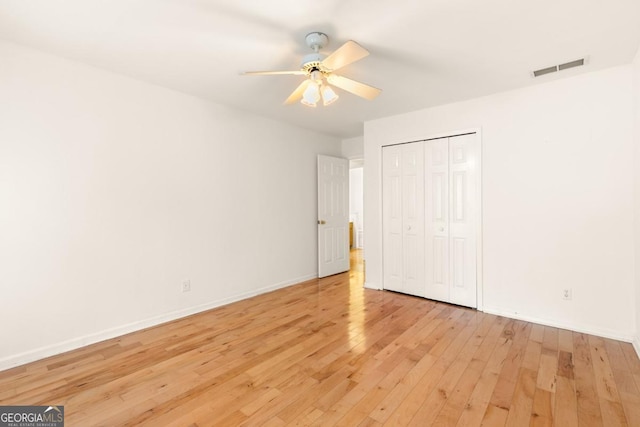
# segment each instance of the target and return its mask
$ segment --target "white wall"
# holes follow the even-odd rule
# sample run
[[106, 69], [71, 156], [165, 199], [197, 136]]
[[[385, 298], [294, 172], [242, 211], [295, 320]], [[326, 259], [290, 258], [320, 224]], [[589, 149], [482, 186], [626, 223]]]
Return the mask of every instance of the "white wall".
[[[381, 177], [380, 146], [421, 139], [439, 134], [481, 127], [483, 150], [483, 294], [485, 311], [630, 341], [635, 331], [634, 249], [633, 225], [634, 175], [632, 128], [631, 66], [622, 66], [481, 98], [382, 119], [365, 123], [365, 184], [374, 190], [365, 189], [365, 248], [367, 287], [382, 287], [381, 236]], [[573, 288], [573, 301], [562, 301], [562, 288]]]
[[635, 223], [635, 269], [636, 275], [635, 279], [636, 295], [636, 325], [634, 341], [634, 346], [640, 358], [640, 48], [633, 63], [633, 76], [634, 112], [635, 115], [634, 120], [635, 164], [635, 209], [634, 213]]
[[342, 140], [341, 145], [342, 156], [348, 159], [362, 159], [364, 156], [364, 139], [362, 136], [356, 137]]
[[[341, 141], [213, 104], [196, 98], [6, 43], [0, 43], [0, 280], [1, 369], [313, 277], [317, 275], [316, 202], [316, 154], [341, 155]], [[180, 293], [181, 280], [191, 279], [191, 293]]]

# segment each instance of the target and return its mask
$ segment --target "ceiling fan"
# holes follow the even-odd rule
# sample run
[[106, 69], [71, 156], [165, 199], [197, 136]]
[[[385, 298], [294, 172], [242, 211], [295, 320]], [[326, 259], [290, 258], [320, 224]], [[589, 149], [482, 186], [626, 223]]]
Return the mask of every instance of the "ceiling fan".
[[313, 32], [306, 35], [305, 40], [307, 44], [314, 52], [304, 56], [302, 62], [300, 70], [284, 71], [261, 71], [245, 72], [244, 75], [303, 75], [308, 76], [291, 94], [285, 101], [285, 104], [292, 104], [299, 100], [305, 105], [315, 107], [322, 98], [323, 105], [328, 105], [336, 101], [338, 97], [329, 84], [366, 99], [371, 100], [380, 94], [382, 90], [360, 82], [334, 74], [334, 71], [370, 55], [367, 50], [354, 41], [348, 41], [326, 58], [318, 52], [327, 45], [329, 39], [326, 34], [319, 32]]

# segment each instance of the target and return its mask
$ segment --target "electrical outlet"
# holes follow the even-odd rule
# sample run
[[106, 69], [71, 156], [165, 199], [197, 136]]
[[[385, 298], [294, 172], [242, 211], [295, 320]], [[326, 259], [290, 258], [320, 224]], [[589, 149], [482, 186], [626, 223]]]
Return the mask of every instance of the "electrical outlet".
[[570, 288], [566, 289], [564, 289], [563, 292], [562, 296], [564, 300], [571, 300], [572, 298], [572, 289]]
[[191, 283], [189, 279], [187, 279], [182, 281], [182, 285], [181, 288], [182, 292], [190, 292], [191, 290]]

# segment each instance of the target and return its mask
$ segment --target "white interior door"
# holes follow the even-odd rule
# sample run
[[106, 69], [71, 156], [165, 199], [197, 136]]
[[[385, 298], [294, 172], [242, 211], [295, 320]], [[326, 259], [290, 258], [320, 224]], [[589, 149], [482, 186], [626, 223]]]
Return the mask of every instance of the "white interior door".
[[349, 186], [349, 167], [347, 159], [318, 155], [318, 277], [324, 277], [350, 270], [349, 269], [349, 196], [348, 192]]

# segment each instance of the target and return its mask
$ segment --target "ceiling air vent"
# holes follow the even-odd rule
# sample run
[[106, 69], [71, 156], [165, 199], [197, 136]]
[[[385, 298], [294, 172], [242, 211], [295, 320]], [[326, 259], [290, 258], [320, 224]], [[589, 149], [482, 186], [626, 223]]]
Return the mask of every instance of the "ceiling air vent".
[[537, 70], [533, 72], [534, 76], [537, 77], [547, 74], [552, 73], [557, 71], [558, 67], [556, 66], [546, 68]]
[[580, 59], [558, 65], [556, 65], [549, 67], [533, 71], [533, 77], [539, 77], [543, 75], [553, 73], [559, 71], [565, 70], [574, 67], [583, 66], [585, 62], [584, 58]]
[[558, 69], [559, 71], [575, 67], [582, 66], [584, 65], [584, 58], [558, 65]]

